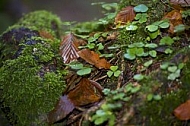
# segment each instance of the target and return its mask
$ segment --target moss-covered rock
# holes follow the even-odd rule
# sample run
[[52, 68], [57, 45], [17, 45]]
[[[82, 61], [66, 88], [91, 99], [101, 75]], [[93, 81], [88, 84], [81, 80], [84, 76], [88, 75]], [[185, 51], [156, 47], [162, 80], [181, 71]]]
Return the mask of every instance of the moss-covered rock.
[[11, 27], [0, 36], [0, 55], [1, 59], [0, 64], [0, 89], [2, 92], [1, 97], [2, 101], [2, 105], [5, 110], [10, 122], [14, 125], [24, 126], [25, 125], [45, 125], [46, 119], [46, 113], [50, 111], [53, 108], [54, 104], [64, 89], [65, 85], [63, 79], [63, 75], [60, 66], [61, 59], [58, 54], [59, 49], [61, 25], [61, 20], [55, 15], [51, 13], [44, 11], [36, 11], [38, 12], [33, 12], [24, 16], [18, 23]]

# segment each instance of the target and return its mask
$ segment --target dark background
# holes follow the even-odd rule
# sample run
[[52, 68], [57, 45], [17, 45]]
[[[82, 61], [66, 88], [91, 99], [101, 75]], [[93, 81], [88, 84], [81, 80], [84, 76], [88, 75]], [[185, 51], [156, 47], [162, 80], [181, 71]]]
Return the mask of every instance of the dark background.
[[97, 19], [101, 17], [103, 17], [101, 5], [93, 5], [92, 7], [91, 3], [101, 2], [105, 2], [110, 3], [120, 1], [118, 0], [0, 0], [0, 33], [2, 33], [9, 26], [15, 23], [22, 15], [32, 11], [39, 10], [47, 10], [52, 12], [58, 15], [62, 20], [63, 21], [79, 21], [77, 22], [89, 21]]

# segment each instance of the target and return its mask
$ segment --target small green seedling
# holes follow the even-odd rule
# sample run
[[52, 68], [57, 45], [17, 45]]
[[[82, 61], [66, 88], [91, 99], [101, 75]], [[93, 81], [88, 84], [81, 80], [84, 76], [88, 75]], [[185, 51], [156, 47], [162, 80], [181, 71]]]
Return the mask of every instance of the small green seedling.
[[169, 21], [167, 20], [163, 20], [155, 22], [154, 23], [147, 26], [146, 27], [146, 28], [151, 39], [155, 39], [160, 33], [160, 28], [168, 28], [169, 26]]
[[179, 77], [180, 77], [181, 68], [182, 70], [184, 66], [184, 63], [180, 63], [179, 65], [175, 65], [167, 62], [165, 63], [163, 63], [160, 67], [161, 69], [166, 70], [170, 73], [169, 74], [167, 78], [169, 80], [174, 80], [178, 78]]
[[139, 20], [137, 21], [141, 24], [146, 22], [147, 20], [148, 14], [146, 13], [139, 13], [135, 16], [135, 20]]
[[[128, 47], [127, 51], [124, 55], [125, 58], [131, 60], [133, 60], [137, 57], [147, 56], [150, 55], [152, 57], [156, 57], [157, 53], [155, 50], [151, 50], [157, 47], [157, 44], [152, 43], [148, 44], [145, 44], [141, 42], [137, 42], [139, 43], [135, 43], [128, 45]], [[146, 53], [145, 50], [148, 50]]]
[[109, 71], [107, 73], [108, 77], [111, 77], [113, 74], [114, 77], [118, 77], [120, 75], [121, 71], [119, 69], [118, 71], [118, 66], [111, 66]]
[[147, 101], [148, 101], [157, 100], [155, 101], [161, 100], [161, 96], [159, 94], [155, 95], [151, 93], [147, 95]]

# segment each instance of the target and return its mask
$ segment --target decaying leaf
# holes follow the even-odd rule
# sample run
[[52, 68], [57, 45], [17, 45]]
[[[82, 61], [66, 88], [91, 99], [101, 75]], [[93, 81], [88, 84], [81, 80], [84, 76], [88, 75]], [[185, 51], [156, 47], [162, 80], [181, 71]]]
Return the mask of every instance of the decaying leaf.
[[75, 107], [74, 105], [68, 97], [69, 96], [63, 95], [65, 96], [61, 96], [55, 107], [48, 115], [48, 123], [51, 124], [52, 124], [64, 118], [70, 113], [72, 112]]
[[181, 11], [176, 10], [172, 10], [172, 11], [166, 14], [163, 18], [164, 19], [169, 19], [170, 22], [169, 33], [172, 33], [173, 35], [174, 31], [174, 27], [180, 24], [183, 24], [182, 20], [182, 16], [180, 12]]
[[132, 22], [130, 21], [134, 20], [135, 16], [134, 7], [130, 6], [126, 6], [128, 7], [124, 8], [116, 15], [115, 20], [115, 24], [126, 24], [128, 22]]
[[105, 58], [100, 58], [99, 54], [95, 53], [97, 52], [91, 51], [88, 49], [83, 49], [78, 52], [79, 56], [87, 62], [91, 64], [96, 66], [96, 67], [100, 69], [104, 68], [105, 69], [109, 69], [111, 65]]
[[63, 59], [63, 62], [66, 63], [70, 63], [72, 61], [76, 60], [79, 56], [77, 52], [78, 50], [77, 46], [76, 45], [78, 44], [74, 44], [78, 42], [78, 39], [71, 33], [70, 33], [64, 37], [61, 43], [60, 48], [60, 52]]
[[178, 119], [183, 120], [189, 120], [190, 118], [190, 100], [187, 100], [187, 101], [179, 106], [174, 110], [174, 114]]
[[[55, 106], [55, 107], [48, 115], [48, 123], [51, 124], [52, 124], [63, 119], [74, 110], [75, 107], [83, 106], [91, 104], [97, 102], [102, 99], [103, 95], [102, 94], [102, 87], [98, 83], [91, 80], [89, 80], [86, 78], [78, 79], [80, 80], [76, 85], [75, 87], [75, 82], [73, 81], [71, 81], [73, 86], [73, 88], [70, 88], [70, 90], [67, 90], [63, 96], [61, 96], [59, 100]], [[70, 86], [69, 84], [68, 86]]]
[[68, 93], [68, 96], [69, 98], [75, 106], [80, 106], [87, 105], [91, 103], [98, 102], [102, 97], [102, 87], [96, 82], [91, 81], [86, 78], [82, 78], [80, 82], [77, 84], [75, 88]]

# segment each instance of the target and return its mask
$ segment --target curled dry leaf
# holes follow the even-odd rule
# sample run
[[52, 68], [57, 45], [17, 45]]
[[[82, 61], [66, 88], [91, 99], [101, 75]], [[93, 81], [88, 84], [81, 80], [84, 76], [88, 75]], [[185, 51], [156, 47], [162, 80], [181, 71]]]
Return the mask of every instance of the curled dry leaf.
[[75, 107], [74, 105], [66, 95], [62, 96], [61, 96], [55, 107], [48, 115], [48, 123], [51, 124], [55, 123], [55, 122], [59, 121], [64, 118], [70, 113], [72, 112]]
[[179, 106], [174, 110], [174, 114], [178, 119], [183, 120], [189, 120], [190, 118], [190, 100], [187, 100], [187, 101]]
[[180, 12], [181, 11], [176, 10], [172, 10], [172, 11], [166, 14], [163, 18], [164, 19], [169, 19], [170, 22], [169, 33], [172, 33], [173, 35], [174, 31], [174, 27], [180, 24], [183, 24], [182, 20], [182, 16]]
[[80, 80], [76, 85], [75, 87], [75, 83], [76, 82], [70, 81], [74, 83], [73, 86], [74, 86], [71, 90], [69, 90], [62, 95], [59, 100], [55, 106], [55, 107], [48, 115], [48, 123], [51, 124], [52, 124], [63, 119], [74, 110], [75, 107], [88, 105], [93, 103], [97, 102], [102, 99], [103, 95], [102, 90], [102, 88], [99, 83], [93, 81], [86, 78], [81, 78], [83, 79], [78, 79]]
[[68, 93], [68, 96], [69, 98], [75, 106], [82, 106], [97, 102], [102, 98], [102, 87], [96, 82], [91, 81], [86, 78], [82, 78], [80, 82], [77, 84], [75, 88]]
[[77, 52], [78, 50], [77, 46], [78, 40], [72, 33], [70, 33], [64, 37], [61, 43], [60, 48], [60, 52], [63, 59], [63, 62], [66, 63], [70, 63], [72, 61], [76, 60], [79, 56]]
[[124, 8], [116, 15], [115, 20], [115, 24], [126, 24], [128, 22], [132, 22], [130, 21], [134, 20], [135, 16], [134, 7], [132, 6], [126, 6], [128, 7]]
[[95, 53], [97, 52], [91, 51], [88, 49], [83, 49], [78, 52], [79, 56], [87, 62], [91, 64], [96, 66], [96, 67], [100, 69], [104, 68], [105, 69], [109, 69], [111, 65], [105, 58], [100, 58], [99, 54]]

